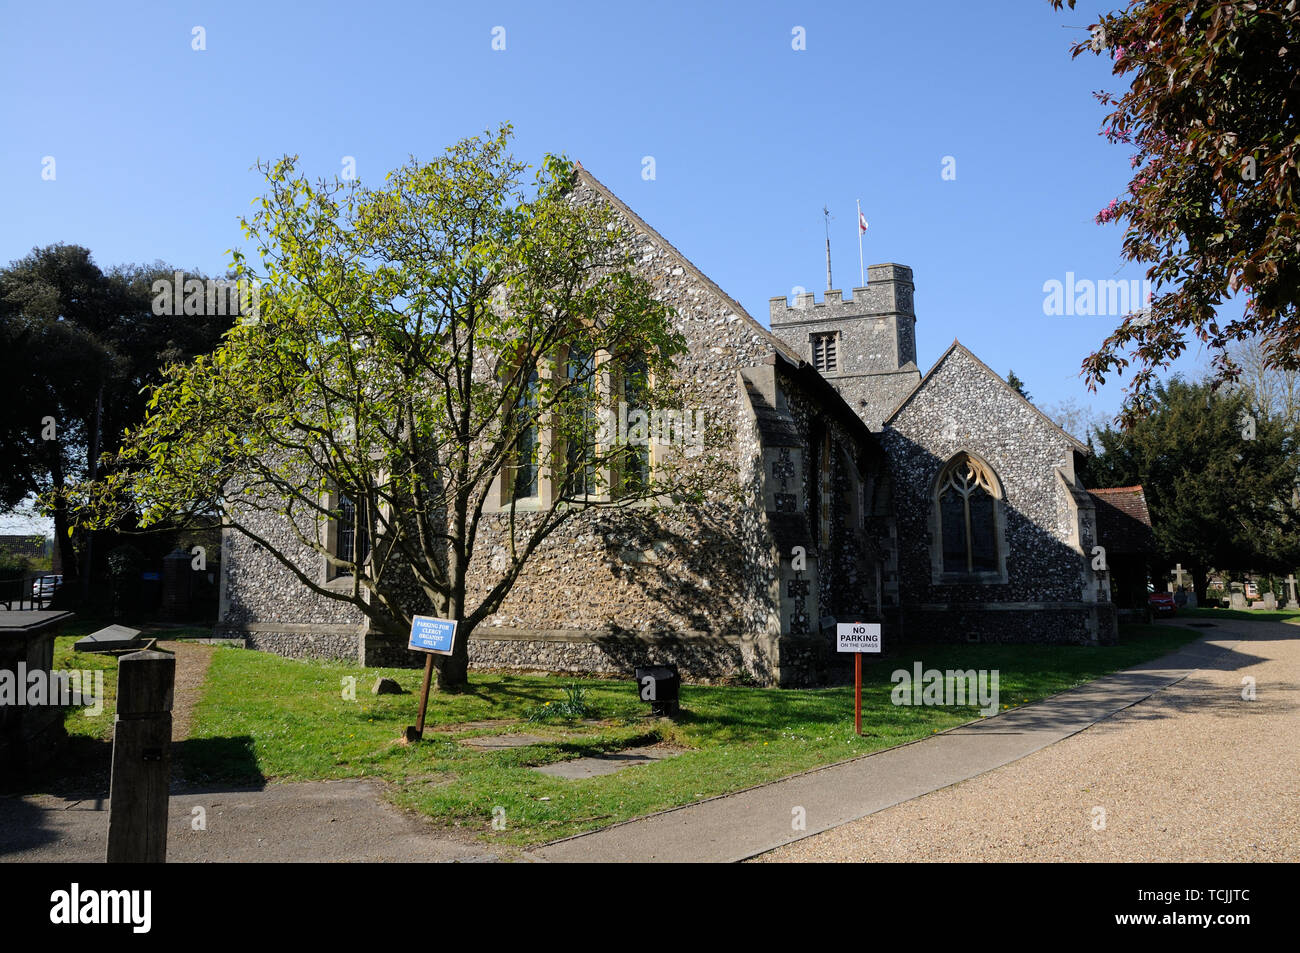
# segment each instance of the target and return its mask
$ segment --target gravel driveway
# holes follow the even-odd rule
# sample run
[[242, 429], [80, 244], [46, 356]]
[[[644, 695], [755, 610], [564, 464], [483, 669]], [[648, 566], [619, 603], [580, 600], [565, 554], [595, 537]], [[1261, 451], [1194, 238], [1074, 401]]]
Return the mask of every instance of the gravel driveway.
[[[756, 861], [1293, 861], [1300, 860], [1300, 627], [1282, 623], [1225, 621], [1205, 630], [1215, 638], [1240, 637], [1244, 642], [1187, 678], [1080, 733], [1009, 765], [761, 855]], [[1244, 678], [1254, 678], [1255, 700], [1242, 699]]]

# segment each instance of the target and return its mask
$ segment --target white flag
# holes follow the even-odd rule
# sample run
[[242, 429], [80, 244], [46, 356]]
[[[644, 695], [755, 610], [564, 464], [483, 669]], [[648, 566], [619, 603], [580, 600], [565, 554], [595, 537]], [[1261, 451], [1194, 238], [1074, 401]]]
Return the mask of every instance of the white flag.
[[859, 209], [859, 234], [862, 235], [868, 230], [868, 223], [861, 211]]

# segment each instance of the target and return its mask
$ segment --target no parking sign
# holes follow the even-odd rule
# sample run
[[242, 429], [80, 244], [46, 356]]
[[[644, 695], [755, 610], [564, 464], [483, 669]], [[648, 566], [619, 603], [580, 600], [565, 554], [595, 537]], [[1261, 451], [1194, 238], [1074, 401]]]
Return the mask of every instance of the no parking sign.
[[861, 653], [881, 653], [881, 625], [877, 623], [837, 623], [837, 651], [842, 653], [847, 652], [854, 654], [855, 682], [855, 732], [861, 736]]
[[837, 651], [842, 652], [861, 652], [877, 653], [881, 652], [881, 625], [877, 623], [842, 623], [837, 625]]

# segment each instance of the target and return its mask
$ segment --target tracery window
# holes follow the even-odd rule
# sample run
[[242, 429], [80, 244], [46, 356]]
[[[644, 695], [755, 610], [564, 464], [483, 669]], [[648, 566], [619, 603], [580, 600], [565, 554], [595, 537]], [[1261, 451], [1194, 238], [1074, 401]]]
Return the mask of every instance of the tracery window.
[[635, 495], [645, 492], [650, 486], [652, 467], [650, 443], [651, 383], [648, 363], [642, 355], [632, 355], [622, 365], [622, 396], [630, 418], [639, 412], [642, 427], [629, 426], [622, 484], [624, 492], [629, 495]]
[[[359, 564], [364, 563], [369, 554], [369, 543], [364, 520], [359, 522], [357, 518], [357, 507], [352, 498], [345, 494], [340, 494], [338, 498], [339, 517], [337, 521], [335, 554], [338, 559]], [[351, 575], [350, 570], [340, 569], [338, 575]]]
[[948, 463], [938, 481], [936, 499], [942, 544], [942, 572], [947, 573], [970, 573], [997, 572], [999, 568], [997, 506], [1000, 493], [996, 479], [982, 463], [962, 452]]

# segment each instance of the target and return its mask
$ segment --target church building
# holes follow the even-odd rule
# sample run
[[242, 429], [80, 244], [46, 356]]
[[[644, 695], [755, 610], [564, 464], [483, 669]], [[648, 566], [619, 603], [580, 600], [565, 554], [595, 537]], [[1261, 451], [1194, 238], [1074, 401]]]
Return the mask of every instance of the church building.
[[[579, 168], [573, 201], [608, 203], [627, 228], [634, 265], [673, 309], [688, 346], [677, 367], [714, 414], [726, 415], [734, 434], [735, 500], [693, 512], [591, 509], [566, 523], [540, 547], [497, 614], [469, 635], [471, 667], [628, 675], [636, 664], [676, 662], [687, 680], [714, 681], [737, 677], [763, 684], [793, 686], [823, 683], [842, 662], [835, 653], [836, 622], [880, 622], [887, 646], [926, 641], [1103, 644], [1114, 642], [1118, 628], [1103, 551], [1098, 550], [1096, 501], [1077, 476], [1087, 450], [956, 340], [922, 373], [917, 360], [913, 272], [900, 263], [870, 265], [865, 288], [771, 299], [766, 328], [584, 169]], [[221, 614], [216, 635], [289, 656], [352, 659], [367, 664], [416, 664], [402, 634], [374, 631], [355, 607], [314, 594], [248, 540], [228, 532], [223, 542]], [[482, 587], [488, 587], [494, 559], [490, 539], [484, 548]], [[530, 490], [544, 507], [550, 483], [543, 472]], [[324, 559], [304, 548], [303, 565]]]

